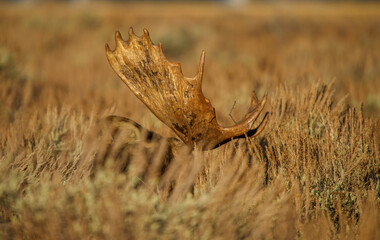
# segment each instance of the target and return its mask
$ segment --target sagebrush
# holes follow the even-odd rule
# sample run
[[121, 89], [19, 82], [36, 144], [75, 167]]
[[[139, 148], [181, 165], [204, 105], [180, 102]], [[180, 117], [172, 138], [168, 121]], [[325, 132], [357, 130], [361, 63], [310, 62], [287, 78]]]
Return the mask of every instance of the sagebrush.
[[[379, 169], [380, 139], [380, 70], [378, 63], [380, 56], [380, 8], [375, 4], [348, 4], [250, 5], [243, 9], [231, 9], [211, 4], [99, 4], [83, 7], [76, 5], [0, 5], [0, 239], [380, 239], [380, 173]], [[167, 144], [163, 141], [143, 142], [128, 148], [124, 138], [111, 140], [104, 125], [104, 119], [111, 114], [130, 117], [148, 128], [166, 136], [172, 136], [170, 130], [159, 122], [129, 91], [111, 70], [104, 55], [104, 43], [112, 42], [113, 30], [127, 31], [131, 25], [136, 29], [149, 28], [154, 42], [160, 41], [169, 60], [181, 63], [186, 76], [195, 75], [199, 51], [206, 49], [208, 54], [205, 69], [204, 93], [216, 109], [218, 121], [226, 125], [241, 117], [249, 104], [250, 90], [255, 89], [260, 99], [267, 92], [269, 120], [265, 130], [258, 138], [235, 140], [215, 150], [204, 151], [184, 149], [172, 159], [162, 174], [160, 164], [165, 157]], [[236, 100], [236, 106], [228, 105]]]

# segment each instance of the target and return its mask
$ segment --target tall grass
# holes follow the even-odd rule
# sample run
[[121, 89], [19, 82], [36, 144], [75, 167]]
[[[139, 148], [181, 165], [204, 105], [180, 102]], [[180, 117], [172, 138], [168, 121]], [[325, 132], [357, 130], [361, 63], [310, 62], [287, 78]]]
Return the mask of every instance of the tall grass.
[[[380, 179], [379, 162], [380, 146], [379, 95], [379, 42], [375, 40], [380, 34], [377, 8], [364, 5], [317, 6], [319, 13], [308, 5], [301, 5], [285, 12], [287, 5], [253, 5], [246, 9], [232, 11], [212, 5], [182, 5], [168, 6], [132, 5], [93, 5], [88, 9], [66, 5], [27, 6], [0, 5], [0, 68], [0, 239], [306, 239], [380, 239]], [[236, 98], [238, 104], [232, 113], [236, 119], [242, 115], [248, 105], [250, 89], [255, 89], [259, 96], [268, 91], [269, 99], [266, 109], [270, 114], [267, 128], [258, 138], [235, 140], [215, 150], [203, 152], [196, 150], [181, 149], [168, 159], [168, 143], [162, 140], [136, 141], [128, 135], [112, 136], [103, 119], [112, 114], [130, 117], [148, 128], [166, 136], [172, 135], [126, 88], [108, 66], [103, 48], [105, 42], [112, 42], [112, 33], [116, 28], [125, 33], [129, 26], [149, 28], [154, 42], [163, 41], [163, 47], [170, 59], [181, 62], [186, 76], [195, 71], [201, 47], [207, 50], [206, 74], [204, 80], [204, 92], [216, 108], [218, 120], [225, 124], [231, 124], [228, 114]], [[371, 9], [364, 15], [356, 9]], [[347, 11], [330, 12], [343, 6]]]

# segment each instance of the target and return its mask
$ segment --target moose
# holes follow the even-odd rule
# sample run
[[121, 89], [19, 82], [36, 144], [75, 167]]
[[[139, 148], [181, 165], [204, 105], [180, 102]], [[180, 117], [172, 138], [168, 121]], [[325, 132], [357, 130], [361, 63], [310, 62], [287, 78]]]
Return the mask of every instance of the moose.
[[[111, 134], [113, 139], [100, 159], [104, 161], [111, 156], [118, 158], [121, 172], [127, 170], [131, 159], [131, 155], [139, 144], [165, 141], [167, 147], [163, 155], [163, 160], [158, 170], [162, 176], [174, 156], [184, 148], [192, 150], [197, 149], [203, 151], [215, 149], [237, 138], [255, 137], [262, 132], [268, 120], [268, 112], [255, 129], [253, 126], [264, 108], [267, 98], [265, 94], [260, 102], [253, 91], [250, 107], [246, 115], [232, 127], [222, 127], [217, 123], [215, 110], [208, 99], [202, 94], [202, 82], [205, 60], [205, 51], [202, 51], [197, 75], [192, 78], [188, 78], [183, 75], [180, 64], [167, 60], [162, 51], [161, 43], [154, 45], [151, 40], [148, 32], [145, 28], [142, 36], [136, 36], [132, 28], [129, 28], [129, 41], [124, 41], [118, 30], [115, 35], [116, 46], [115, 50], [111, 50], [107, 43], [105, 47], [106, 55], [112, 68], [138, 99], [142, 101], [158, 119], [168, 126], [178, 137], [167, 138], [145, 128], [136, 122], [128, 118], [117, 116], [111, 116], [107, 117], [107, 123], [111, 128]], [[145, 148], [145, 154], [149, 154], [146, 166], [152, 166], [151, 161], [157, 154], [159, 147]]]
[[[222, 127], [217, 123], [215, 110], [208, 99], [202, 94], [202, 81], [205, 59], [205, 51], [202, 50], [198, 73], [194, 78], [188, 78], [183, 75], [180, 64], [168, 61], [162, 51], [161, 43], [154, 45], [151, 40], [148, 31], [144, 28], [144, 34], [140, 37], [135, 35], [132, 28], [129, 28], [129, 41], [124, 41], [119, 31], [115, 33], [116, 48], [112, 52], [107, 43], [105, 47], [108, 60], [112, 68], [133, 93], [139, 99], [149, 108], [156, 117], [173, 130], [183, 144], [191, 148], [198, 148], [204, 150], [209, 150], [220, 146], [235, 138], [254, 137], [262, 132], [269, 118], [267, 113], [259, 125], [254, 129], [253, 126], [263, 109], [267, 98], [265, 94], [260, 102], [253, 91], [250, 107], [246, 115], [232, 127]], [[139, 129], [144, 129], [131, 119], [111, 117], [115, 121], [120, 120], [131, 123]]]

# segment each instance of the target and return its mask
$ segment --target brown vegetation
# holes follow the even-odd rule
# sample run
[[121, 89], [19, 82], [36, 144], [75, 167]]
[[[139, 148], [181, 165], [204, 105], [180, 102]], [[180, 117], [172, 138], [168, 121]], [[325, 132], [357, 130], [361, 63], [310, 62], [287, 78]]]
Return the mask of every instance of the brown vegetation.
[[[84, 7], [80, 5], [0, 5], [0, 239], [243, 239], [380, 239], [379, 115], [380, 111], [380, 13], [378, 5], [252, 5], [239, 10], [209, 4], [167, 5], [130, 4], [126, 5], [93, 5]], [[117, 133], [104, 126], [104, 119], [110, 115], [126, 116], [140, 122], [144, 127], [169, 137], [171, 133], [124, 85], [111, 70], [104, 53], [104, 43], [113, 41], [113, 31], [117, 29], [126, 34], [130, 25], [137, 29], [149, 28], [154, 43], [162, 42], [163, 50], [169, 60], [182, 63], [185, 77], [195, 75], [199, 51], [207, 49], [208, 61], [205, 67], [203, 92], [216, 109], [218, 120], [223, 126], [233, 123], [227, 109], [232, 109], [231, 102], [237, 101], [231, 115], [238, 120], [248, 107], [251, 89], [255, 89], [259, 97], [268, 92], [267, 108], [270, 120], [262, 134], [258, 138], [234, 140], [217, 149], [203, 152], [184, 149], [174, 158], [168, 156], [167, 142], [157, 137], [139, 136], [135, 128], [119, 123]]]

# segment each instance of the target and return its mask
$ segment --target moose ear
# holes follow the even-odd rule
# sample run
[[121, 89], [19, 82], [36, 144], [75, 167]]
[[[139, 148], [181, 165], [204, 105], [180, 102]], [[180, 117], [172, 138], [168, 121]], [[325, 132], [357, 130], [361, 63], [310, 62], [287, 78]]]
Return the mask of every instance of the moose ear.
[[142, 139], [142, 135], [146, 135], [149, 131], [141, 127], [140, 125], [133, 121], [127, 118], [116, 116], [107, 116], [106, 120], [108, 124], [107, 125], [111, 130], [113, 134], [113, 138], [116, 134], [120, 140], [127, 144], [135, 144], [141, 141]]
[[146, 143], [154, 141], [159, 142], [163, 141], [167, 142], [168, 146], [172, 152], [176, 152], [186, 146], [183, 142], [176, 138], [170, 137], [168, 138], [147, 129], [143, 127], [134, 121], [128, 118], [117, 116], [111, 115], [106, 118], [106, 124], [110, 131], [112, 140], [116, 140], [121, 143], [129, 145], [139, 144], [144, 142]]

